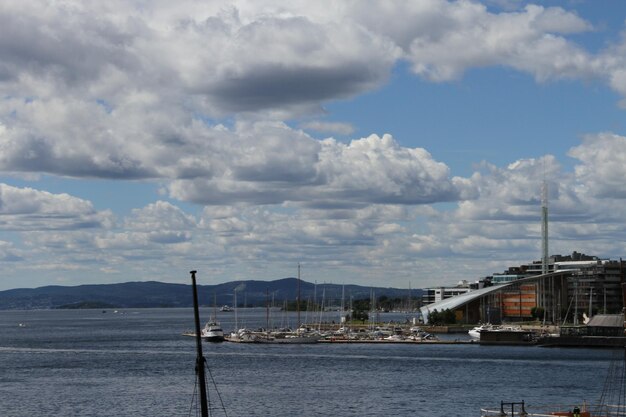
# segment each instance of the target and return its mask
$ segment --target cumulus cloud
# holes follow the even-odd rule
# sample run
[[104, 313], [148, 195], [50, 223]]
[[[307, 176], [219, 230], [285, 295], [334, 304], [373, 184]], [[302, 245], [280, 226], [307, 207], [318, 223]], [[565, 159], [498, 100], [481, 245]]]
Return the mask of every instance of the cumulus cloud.
[[109, 227], [113, 221], [112, 215], [109, 211], [97, 212], [90, 202], [65, 194], [55, 194], [30, 188], [19, 188], [0, 183], [0, 226], [5, 230], [19, 230], [76, 229]]
[[[128, 274], [137, 269], [136, 273], [143, 277], [151, 276], [166, 279], [171, 270], [181, 268], [180, 262], [188, 262], [192, 259], [201, 259], [204, 251], [213, 247], [203, 241], [192, 248], [193, 234], [198, 226], [194, 216], [183, 212], [180, 208], [162, 200], [134, 211], [121, 221], [106, 227], [88, 229], [82, 228], [53, 228], [53, 225], [35, 225], [28, 223], [30, 228], [23, 227], [16, 229], [15, 242], [0, 242], [0, 259], [5, 261], [18, 260], [28, 260], [27, 264], [22, 262], [21, 269], [46, 270], [49, 278], [53, 276], [63, 279], [74, 273], [80, 274], [87, 270], [91, 271], [91, 275], [98, 276], [97, 270], [109, 274], [131, 278]], [[0, 264], [0, 269], [6, 270], [9, 264]]]
[[[313, 22], [306, 16], [261, 18], [257, 22], [236, 28], [237, 35], [234, 43], [230, 28], [224, 40], [224, 51], [228, 56], [207, 57], [208, 61], [199, 63], [198, 80], [191, 81], [227, 111], [247, 111], [284, 105], [310, 102], [314, 104], [332, 98], [344, 98], [371, 89], [384, 81], [399, 52], [393, 44], [355, 25], [334, 23], [321, 24]], [[207, 63], [215, 63], [215, 59], [229, 63], [216, 70], [227, 73], [205, 84]], [[276, 42], [277, 37], [283, 41]]]
[[185, 252], [193, 237], [193, 233], [197, 227], [196, 219], [172, 204], [164, 201], [158, 201], [141, 208], [135, 209], [124, 219], [122, 227], [95, 235], [92, 244], [95, 248], [106, 251], [124, 259], [157, 259], [165, 257], [166, 253]]
[[587, 192], [601, 198], [626, 198], [626, 184], [624, 180], [626, 176], [626, 137], [611, 133], [602, 133], [598, 134], [585, 136], [582, 144], [571, 149], [568, 154], [579, 160], [580, 164], [576, 166], [575, 172], [578, 179]]
[[412, 149], [401, 147], [390, 135], [372, 136], [352, 141], [349, 145], [340, 144], [331, 139], [325, 140], [320, 163], [323, 171], [328, 176], [328, 185], [325, 189], [329, 196], [342, 196], [349, 200], [384, 203], [415, 204], [454, 200], [458, 198], [459, 191], [449, 177], [449, 169], [445, 164], [435, 161], [427, 151], [419, 148]]
[[202, 95], [206, 107], [216, 112], [245, 111], [279, 107], [296, 103], [316, 103], [320, 100], [353, 95], [381, 84], [399, 52], [393, 43], [349, 22], [323, 20], [290, 10], [274, 15], [253, 4], [243, 3], [230, 9], [198, 2], [182, 2], [176, 11], [163, 2], [139, 3], [114, 1], [106, 4], [75, 2], [54, 6], [41, 1], [2, 6], [0, 13], [4, 43], [0, 44], [3, 80], [17, 82], [22, 90], [30, 86], [31, 93], [40, 97], [67, 89], [75, 95], [83, 96], [80, 87], [86, 88], [91, 99], [101, 97], [114, 106], [138, 92], [157, 91], [159, 95], [177, 94], [176, 90], [181, 89], [183, 94]]
[[88, 177], [123, 179], [132, 179], [153, 177], [158, 176], [153, 166], [147, 166], [151, 161], [144, 154], [142, 147], [150, 144], [142, 141], [142, 137], [133, 135], [133, 130], [137, 127], [118, 119], [119, 127], [111, 126], [116, 122], [117, 116], [108, 114], [98, 103], [86, 103], [81, 100], [53, 98], [49, 100], [38, 100], [30, 101], [11, 99], [0, 100], [0, 109], [6, 112], [15, 112], [16, 116], [5, 122], [0, 130], [0, 167], [3, 171], [14, 172], [36, 172], [83, 178]]
[[133, 210], [130, 216], [124, 222], [125, 228], [140, 231], [171, 231], [175, 230], [184, 231], [195, 228], [196, 222], [194, 217], [184, 212], [179, 208], [168, 202], [162, 201], [158, 201], [143, 208]]
[[100, 245], [111, 246], [118, 246], [141, 247], [149, 244], [168, 245], [184, 243], [191, 241], [193, 231], [196, 227], [196, 221], [194, 217], [185, 213], [179, 208], [165, 201], [158, 201], [140, 209], [134, 209], [131, 214], [124, 222], [124, 229], [130, 231], [129, 233], [119, 233], [107, 237], [99, 242]]
[[[406, 237], [408, 247], [418, 256], [444, 256], [452, 254], [463, 262], [473, 263], [472, 258], [482, 259], [487, 254], [492, 261], [500, 260], [514, 265], [521, 258], [530, 261], [538, 258], [541, 245], [541, 225], [542, 185], [545, 180], [548, 187], [550, 254], [566, 254], [575, 250], [608, 257], [620, 257], [624, 247], [620, 238], [626, 231], [623, 220], [626, 216], [623, 187], [618, 178], [623, 175], [625, 139], [612, 133], [586, 136], [582, 144], [571, 149], [569, 155], [580, 160], [572, 172], [568, 172], [550, 155], [537, 159], [521, 159], [501, 168], [485, 163], [469, 180], [479, 192], [474, 199], [459, 202], [454, 209], [441, 211], [429, 217], [426, 231]], [[517, 257], [515, 263], [509, 259], [512, 253]]]
[[[449, 168], [445, 164], [435, 161], [430, 154], [423, 149], [402, 148], [390, 135], [373, 135], [344, 144], [331, 139], [316, 141], [302, 133], [295, 134], [283, 125], [257, 125], [253, 127], [254, 139], [247, 143], [247, 147], [237, 146], [242, 152], [229, 158], [231, 165], [223, 170], [223, 175], [210, 178], [181, 179], [172, 182], [169, 187], [171, 195], [178, 199], [204, 204], [226, 204], [240, 202], [263, 204], [280, 204], [290, 201], [312, 206], [333, 206], [367, 204], [419, 204], [455, 200], [469, 188], [465, 182], [450, 178]], [[235, 138], [246, 138], [246, 133], [240, 132]]]
[[[567, 77], [584, 77], [592, 72], [590, 56], [581, 48], [566, 39], [565, 35], [591, 30], [591, 25], [573, 13], [557, 8], [546, 8], [530, 4], [520, 11], [496, 13], [488, 11], [487, 7], [475, 2], [463, 1], [457, 2], [427, 1], [423, 2], [405, 2], [401, 8], [382, 3], [376, 4], [372, 12], [370, 5], [362, 5], [358, 18], [377, 31], [386, 34], [402, 47], [416, 74], [434, 81], [445, 81], [458, 78], [469, 68], [504, 65], [533, 74], [539, 80]], [[394, 25], [387, 25], [388, 21], [394, 21]]]
[[[479, 191], [479, 197], [474, 200], [467, 200], [459, 203], [459, 211], [455, 214], [464, 220], [528, 220], [536, 217], [538, 208], [541, 204], [542, 186], [544, 179], [547, 180], [550, 204], [553, 208], [557, 206], [560, 213], [579, 206], [580, 201], [562, 188], [567, 184], [571, 186], [572, 182], [553, 156], [547, 156], [540, 159], [528, 159], [515, 161], [503, 169], [490, 164], [483, 164], [482, 168], [472, 176], [471, 181]], [[581, 211], [585, 209], [580, 207]]]
[[364, 208], [348, 210], [338, 209], [311, 209], [279, 211], [268, 208], [243, 206], [232, 210], [227, 216], [216, 216], [213, 209], [207, 207], [202, 217], [202, 222], [218, 242], [231, 253], [248, 260], [268, 261], [281, 263], [314, 262], [320, 265], [348, 265], [355, 262], [355, 256], [361, 257], [359, 263], [369, 263], [360, 252], [374, 250], [384, 239], [388, 239], [392, 236], [400, 236], [405, 230], [399, 223], [412, 220], [416, 214], [413, 209], [389, 205], [375, 205]]

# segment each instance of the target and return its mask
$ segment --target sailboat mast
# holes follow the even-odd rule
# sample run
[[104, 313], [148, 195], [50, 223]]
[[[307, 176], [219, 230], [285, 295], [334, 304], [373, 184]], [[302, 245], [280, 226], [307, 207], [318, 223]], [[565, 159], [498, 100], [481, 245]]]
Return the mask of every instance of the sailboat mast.
[[237, 289], [236, 287], [233, 293], [233, 298], [235, 317], [235, 331], [238, 331], [239, 329], [238, 322], [238, 318], [237, 299]]
[[321, 331], [321, 324], [323, 317], [324, 308], [325, 302], [325, 286], [324, 284], [322, 300], [321, 304], [319, 317], [318, 324], [318, 331]]
[[269, 313], [270, 309], [269, 300], [269, 290], [270, 289], [266, 288], [266, 331], [270, 332], [269, 331], [270, 326], [269, 325]]
[[341, 313], [339, 322], [342, 324], [345, 318], [345, 284], [342, 285], [341, 305]]
[[205, 360], [202, 351], [202, 346], [200, 325], [196, 279], [195, 275], [197, 271], [190, 271], [192, 281], [194, 308], [195, 327], [196, 345], [197, 354], [196, 365], [196, 371], [200, 392], [201, 416], [204, 417], [209, 417], [208, 408], [208, 404], [206, 386], [205, 368], [204, 366]]
[[298, 263], [298, 270], [297, 289], [297, 307], [296, 305], [297, 313], [297, 326], [298, 328], [301, 324], [300, 317], [300, 263]]

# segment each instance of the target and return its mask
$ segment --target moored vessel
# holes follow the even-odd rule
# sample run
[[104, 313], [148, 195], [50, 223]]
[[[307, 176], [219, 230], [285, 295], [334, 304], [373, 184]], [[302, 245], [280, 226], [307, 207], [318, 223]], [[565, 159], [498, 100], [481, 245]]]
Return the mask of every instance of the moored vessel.
[[471, 338], [479, 340], [481, 332], [487, 330], [492, 330], [493, 326], [490, 324], [482, 324], [482, 325], [474, 327], [468, 331], [468, 334]]
[[222, 328], [220, 324], [214, 320], [210, 320], [212, 321], [207, 322], [201, 332], [201, 336], [203, 340], [210, 342], [220, 342], [224, 341], [224, 333]]
[[[588, 405], [584, 402], [579, 405], [550, 405], [542, 407], [542, 411], [535, 412], [527, 408], [527, 406], [524, 401], [519, 402], [500, 402], [500, 409], [481, 409], [480, 417], [552, 417], [556, 416], [567, 417], [588, 417], [615, 416], [624, 414], [592, 414]], [[546, 410], [553, 410], [551, 411], [544, 411]]]

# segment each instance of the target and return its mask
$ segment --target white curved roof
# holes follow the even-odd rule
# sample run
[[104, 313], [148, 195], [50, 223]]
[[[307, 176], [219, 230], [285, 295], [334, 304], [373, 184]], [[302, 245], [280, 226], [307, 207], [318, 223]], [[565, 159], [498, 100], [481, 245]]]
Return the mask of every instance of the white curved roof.
[[420, 308], [424, 323], [428, 323], [428, 318], [430, 311], [436, 310], [440, 312], [447, 309], [454, 310], [480, 297], [489, 293], [494, 292], [509, 285], [508, 283], [501, 285], [497, 285], [475, 290], [436, 302], [427, 305]]

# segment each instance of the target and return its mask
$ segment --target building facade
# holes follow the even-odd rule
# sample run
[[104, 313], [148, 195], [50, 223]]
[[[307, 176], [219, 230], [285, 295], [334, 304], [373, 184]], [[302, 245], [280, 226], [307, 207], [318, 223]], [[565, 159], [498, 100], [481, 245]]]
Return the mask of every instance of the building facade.
[[589, 317], [599, 313], [606, 314], [622, 313], [624, 306], [623, 286], [626, 282], [626, 262], [603, 259], [575, 252], [568, 256], [555, 255], [551, 257], [547, 274], [541, 274], [542, 266], [540, 261], [514, 267], [481, 281], [485, 283], [481, 289], [454, 287], [448, 288], [430, 289], [425, 292], [423, 315], [436, 309], [441, 310], [446, 308], [454, 310], [459, 322], [465, 323], [540, 320], [546, 323], [559, 324], [565, 322], [577, 324], [583, 320], [583, 313]]

